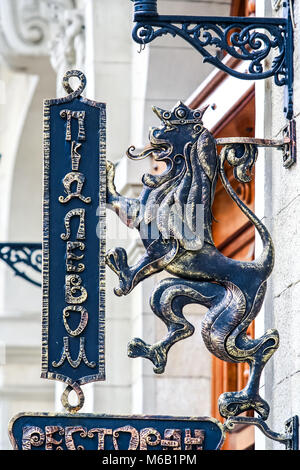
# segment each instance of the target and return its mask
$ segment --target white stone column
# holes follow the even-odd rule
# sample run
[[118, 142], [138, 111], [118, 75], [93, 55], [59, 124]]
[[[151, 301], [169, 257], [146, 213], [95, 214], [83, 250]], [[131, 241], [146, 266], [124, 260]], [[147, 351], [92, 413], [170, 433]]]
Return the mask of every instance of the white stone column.
[[[275, 324], [279, 331], [281, 343], [278, 351], [274, 357], [271, 395], [272, 401], [272, 425], [275, 430], [282, 429], [285, 421], [296, 414], [300, 415], [299, 387], [300, 383], [300, 364], [299, 359], [300, 355], [299, 334], [300, 330], [299, 301], [300, 272], [298, 268], [300, 255], [299, 221], [300, 217], [299, 205], [300, 191], [300, 170], [299, 161], [289, 169], [284, 168], [281, 160], [273, 157], [272, 174], [272, 202], [273, 236], [276, 252], [276, 259], [273, 277], [272, 307], [274, 312]], [[294, 113], [297, 129], [297, 146], [299, 159], [300, 129], [299, 131], [300, 100], [299, 58], [300, 54], [299, 31], [300, 5], [299, 0], [294, 0], [294, 15], [296, 27], [294, 33]], [[273, 110], [272, 131], [274, 136], [280, 136], [284, 124], [282, 90], [273, 86], [272, 106]], [[274, 442], [272, 448], [278, 449], [283, 447]], [[280, 8], [277, 15], [281, 15]]]
[[[280, 154], [277, 150], [265, 148], [259, 148], [258, 159], [255, 166], [255, 213], [264, 223], [272, 234], [272, 218], [270, 206], [271, 202], [272, 174], [272, 159], [277, 156], [280, 160]], [[266, 79], [268, 80], [256, 81], [255, 86], [256, 109], [255, 124], [256, 125], [255, 134], [257, 138], [272, 138], [272, 108], [271, 104], [272, 94], [272, 79]], [[272, 274], [268, 281], [268, 286], [265, 301], [258, 316], [255, 320], [255, 337], [259, 337], [263, 335], [270, 326], [268, 326], [272, 317], [272, 311], [268, 311], [268, 305], [272, 296]], [[270, 385], [270, 378], [272, 375], [272, 359], [266, 366], [262, 373], [260, 385], [260, 393], [262, 397], [268, 401], [268, 389]], [[255, 432], [255, 450], [263, 450], [269, 447], [269, 440], [256, 427]], [[256, 15], [264, 17], [272, 16], [272, 9], [269, 5], [270, 2], [261, 1], [256, 3]], [[261, 253], [262, 247], [261, 239], [256, 232], [255, 245], [256, 258]]]
[[[275, 266], [268, 284], [268, 288], [264, 309], [260, 315], [264, 312], [264, 320], [256, 321], [256, 335], [260, 336], [267, 328], [277, 328], [280, 336], [280, 344], [279, 348], [265, 368], [264, 379], [264, 395], [270, 406], [271, 410], [268, 425], [276, 432], [284, 432], [284, 422], [294, 415], [300, 413], [300, 403], [298, 397], [299, 383], [299, 335], [300, 327], [298, 311], [299, 307], [299, 272], [297, 268], [300, 249], [298, 232], [300, 215], [298, 202], [300, 193], [299, 178], [300, 169], [298, 163], [287, 169], [283, 167], [282, 156], [279, 151], [271, 149], [262, 154], [256, 167], [256, 193], [257, 207], [256, 211], [264, 220], [271, 232], [275, 248]], [[269, 80], [257, 88], [257, 128], [264, 132], [264, 137], [281, 138], [283, 128], [286, 124], [283, 111], [283, 89], [274, 85], [274, 81]], [[295, 48], [294, 65], [295, 69], [294, 96], [294, 113], [299, 134], [299, 117], [300, 113], [299, 100], [300, 81], [298, 76], [299, 60], [299, 34], [295, 28]], [[282, 445], [264, 438], [258, 430], [256, 436], [256, 449], [283, 449]], [[262, 5], [258, 5], [260, 16], [282, 16], [282, 2], [273, 2], [279, 5], [277, 12], [272, 12], [270, 2], [263, 1]], [[300, 2], [296, 0], [294, 4], [294, 16], [297, 26], [300, 18]], [[299, 136], [296, 144], [299, 146]]]
[[[130, 1], [118, 0], [102, 0], [98, 2], [87, 0], [86, 12], [88, 12], [86, 27], [87, 46], [86, 69], [90, 84], [87, 92], [97, 100], [107, 103], [107, 157], [112, 161], [119, 160], [125, 150], [129, 147], [130, 125], [131, 75], [131, 17], [132, 5]], [[94, 76], [92, 85], [91, 79], [92, 71]]]

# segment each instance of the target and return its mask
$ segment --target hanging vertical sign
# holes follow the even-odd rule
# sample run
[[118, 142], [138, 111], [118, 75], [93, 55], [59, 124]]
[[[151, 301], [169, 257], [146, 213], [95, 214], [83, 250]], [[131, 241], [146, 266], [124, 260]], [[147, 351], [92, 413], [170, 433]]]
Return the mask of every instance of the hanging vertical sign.
[[[63, 84], [68, 95], [60, 99], [44, 100], [44, 177], [43, 222], [43, 299], [42, 334], [42, 378], [59, 380], [66, 383], [67, 387], [62, 397], [63, 404], [69, 412], [75, 412], [82, 407], [84, 399], [80, 386], [93, 381], [105, 380], [104, 331], [105, 301], [105, 210], [106, 176], [105, 151], [106, 143], [106, 109], [105, 104], [89, 100], [81, 96], [86, 84], [85, 75], [73, 69], [64, 76]], [[67, 400], [71, 389], [77, 393], [78, 405], [72, 407]], [[69, 83], [70, 77], [77, 77], [80, 81], [80, 86], [74, 92]]]

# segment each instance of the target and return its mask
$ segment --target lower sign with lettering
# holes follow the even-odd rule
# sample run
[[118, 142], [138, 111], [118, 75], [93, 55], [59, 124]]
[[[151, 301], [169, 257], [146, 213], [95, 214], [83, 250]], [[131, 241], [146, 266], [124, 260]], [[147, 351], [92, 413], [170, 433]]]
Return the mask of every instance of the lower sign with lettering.
[[118, 416], [83, 414], [74, 415], [39, 413], [41, 414], [25, 413], [14, 416], [9, 425], [9, 434], [12, 445], [15, 450], [113, 450], [169, 450], [193, 451], [208, 450], [218, 450], [224, 442], [224, 433], [222, 424], [214, 418], [191, 418], [148, 416]]

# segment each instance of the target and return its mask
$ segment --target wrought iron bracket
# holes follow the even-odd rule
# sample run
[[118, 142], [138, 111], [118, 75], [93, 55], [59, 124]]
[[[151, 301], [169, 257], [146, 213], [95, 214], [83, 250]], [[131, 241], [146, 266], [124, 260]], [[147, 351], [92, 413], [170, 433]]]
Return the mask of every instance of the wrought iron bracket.
[[16, 243], [0, 243], [0, 258], [16, 273], [14, 274], [33, 284], [41, 288], [41, 281], [39, 277], [42, 271], [42, 244], [38, 243]]
[[[209, 63], [235, 77], [246, 80], [258, 80], [273, 77], [277, 86], [285, 86], [284, 107], [284, 113], [287, 119], [293, 119], [293, 82], [294, 78], [293, 65], [293, 28], [291, 12], [292, 0], [286, 0], [283, 4], [283, 18], [242, 17], [177, 16], [169, 16], [159, 15], [157, 9], [157, 0], [132, 0], [134, 4], [134, 22], [136, 22], [132, 35], [134, 40], [142, 46], [161, 36], [168, 34], [181, 37], [190, 44], [204, 57], [203, 61]], [[248, 63], [247, 71], [241, 72], [229, 67], [222, 60], [224, 54]], [[214, 47], [216, 52], [212, 53]]]
[[238, 424], [254, 425], [262, 431], [265, 436], [284, 445], [285, 445], [286, 450], [299, 450], [299, 420], [298, 416], [294, 416], [285, 422], [285, 426], [284, 433], [277, 433], [271, 430], [263, 419], [259, 418], [249, 417], [240, 417], [232, 417], [228, 418], [224, 424], [225, 431], [230, 431]]
[[[283, 163], [284, 167], [288, 168], [293, 165], [296, 161], [296, 155], [297, 151], [296, 142], [296, 121], [291, 119], [283, 130], [283, 138], [284, 142], [283, 149]], [[285, 141], [288, 140], [288, 142]]]
[[296, 161], [296, 120], [290, 120], [283, 130], [281, 139], [264, 139], [244, 137], [237, 137], [217, 138], [216, 141], [217, 145], [240, 144], [249, 144], [254, 145], [257, 147], [271, 147], [282, 151], [283, 159], [283, 166], [287, 168], [291, 167]]

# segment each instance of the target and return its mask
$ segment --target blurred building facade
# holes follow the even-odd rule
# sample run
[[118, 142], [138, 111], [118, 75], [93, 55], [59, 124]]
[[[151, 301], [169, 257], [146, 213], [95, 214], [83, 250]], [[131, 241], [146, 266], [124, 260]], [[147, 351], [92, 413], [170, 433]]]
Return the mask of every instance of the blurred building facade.
[[[179, 99], [194, 107], [210, 104], [203, 123], [217, 136], [255, 136], [269, 138], [276, 137], [284, 125], [282, 109], [282, 91], [272, 86], [272, 79], [259, 83], [246, 82], [218, 74], [209, 64], [203, 64], [200, 55], [179, 38], [164, 37], [156, 40], [141, 51], [131, 38], [132, 22], [132, 3], [121, 0], [0, 0], [0, 155], [0, 242], [42, 242], [42, 99], [65, 96], [60, 82], [65, 71], [76, 68], [82, 70], [87, 78], [86, 97], [107, 103], [107, 158], [117, 163], [117, 188], [123, 195], [133, 196], [140, 193], [142, 173], [160, 171], [151, 160], [132, 162], [124, 154], [132, 143], [138, 150], [146, 146], [149, 127], [157, 124], [157, 119], [152, 112], [152, 104], [169, 110]], [[157, 278], [151, 278], [139, 285], [126, 297], [118, 298], [112, 292], [118, 281], [114, 274], [107, 270], [106, 335], [106, 381], [85, 386], [86, 402], [82, 411], [112, 414], [157, 414], [191, 416], [218, 416], [216, 401], [218, 395], [235, 387], [242, 388], [248, 369], [226, 366], [211, 358], [201, 339], [201, 321], [205, 310], [198, 306], [191, 306], [186, 310], [187, 318], [196, 328], [195, 334], [172, 348], [165, 374], [159, 376], [154, 374], [148, 361], [127, 358], [127, 344], [130, 339], [138, 336], [152, 343], [163, 336], [164, 331], [160, 321], [155, 318], [149, 305], [149, 297]], [[277, 327], [282, 338], [281, 348], [266, 370], [264, 391], [266, 399], [271, 403], [271, 427], [280, 432], [285, 419], [300, 412], [300, 404], [296, 397], [299, 349], [297, 345], [297, 295], [299, 276], [295, 262], [292, 269], [286, 259], [291, 235], [297, 235], [297, 199], [300, 189], [297, 184], [297, 165], [289, 170], [283, 169], [279, 152], [261, 150], [256, 169], [255, 184], [238, 189], [245, 201], [266, 223], [274, 237], [277, 259], [265, 306], [250, 333], [260, 335], [269, 327]], [[0, 337], [2, 354], [0, 368], [0, 449], [8, 449], [7, 423], [14, 414], [25, 411], [62, 411], [60, 401], [63, 385], [40, 379], [41, 328], [41, 289], [15, 276], [6, 263], [0, 262]], [[214, 237], [218, 247], [228, 256], [252, 260], [256, 249], [254, 233], [218, 187], [215, 208], [220, 223], [214, 227]], [[159, 0], [160, 14], [208, 15], [221, 16], [255, 14], [255, 1], [217, 0], [209, 1]], [[108, 214], [107, 229], [108, 247], [123, 246], [128, 250], [130, 264], [141, 256], [143, 248], [136, 233], [124, 227], [120, 230], [114, 215]], [[241, 429], [229, 440], [226, 448], [254, 448], [268, 448], [271, 444], [249, 429]], [[256, 7], [257, 16], [281, 15], [281, 5], [275, 11], [270, 0], [261, 0]], [[295, 0], [295, 19], [300, 17], [300, 2]], [[298, 56], [297, 39], [295, 65]], [[299, 92], [296, 81], [295, 95]]]

